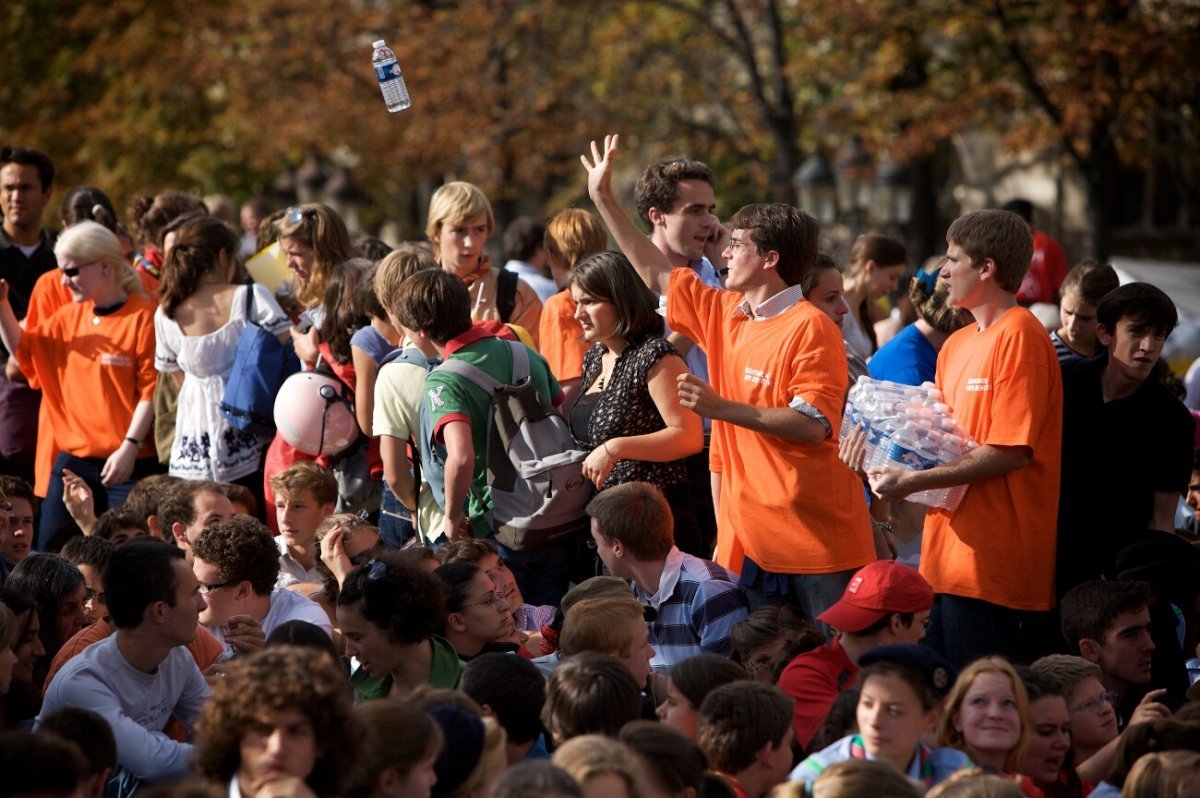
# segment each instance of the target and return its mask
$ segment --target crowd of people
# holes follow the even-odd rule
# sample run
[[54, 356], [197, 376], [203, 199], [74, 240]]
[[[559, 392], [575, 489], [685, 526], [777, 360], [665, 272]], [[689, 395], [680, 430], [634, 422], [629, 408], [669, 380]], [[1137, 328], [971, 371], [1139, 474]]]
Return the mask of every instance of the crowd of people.
[[[1195, 387], [1171, 375], [1159, 355], [1179, 316], [1166, 293], [1091, 261], [1067, 271], [1061, 247], [1033, 225], [1028, 202], [964, 214], [948, 227], [945, 254], [915, 268], [902, 240], [879, 232], [857, 238], [843, 266], [818, 250], [819, 224], [788, 204], [748, 204], [721, 221], [712, 169], [692, 158], [662, 158], [642, 170], [630, 214], [612, 185], [620, 139], [610, 135], [581, 156], [594, 209], [512, 221], [502, 236], [503, 266], [487, 254], [497, 221], [480, 187], [451, 181], [432, 194], [425, 242], [353, 239], [335, 210], [316, 202], [274, 211], [253, 201], [242, 212], [174, 190], [135, 199], [124, 221], [100, 188], [72, 187], [58, 207], [59, 233], [42, 225], [55, 188], [51, 157], [27, 146], [0, 149], [0, 339], [6, 364], [0, 398], [0, 795], [525, 798], [964, 796], [1188, 796], [1200, 791], [1200, 470]], [[963, 458], [918, 469], [867, 456], [869, 430], [842, 421], [848, 390], [862, 378], [929, 388], [975, 445]], [[238, 406], [231, 386], [249, 373], [280, 393], [272, 419]], [[277, 249], [291, 276], [278, 292], [250, 279], [246, 257]], [[956, 508], [926, 506], [913, 495], [967, 485]], [[1059, 306], [1049, 327], [1027, 308], [1034, 302]]]

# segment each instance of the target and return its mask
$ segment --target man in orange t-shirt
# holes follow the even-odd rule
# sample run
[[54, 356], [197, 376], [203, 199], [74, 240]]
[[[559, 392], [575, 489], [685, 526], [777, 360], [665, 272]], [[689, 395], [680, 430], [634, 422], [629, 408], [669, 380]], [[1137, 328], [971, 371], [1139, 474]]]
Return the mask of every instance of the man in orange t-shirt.
[[920, 570], [938, 595], [927, 640], [959, 668], [982, 654], [997, 653], [1025, 662], [1045, 652], [1036, 650], [1054, 603], [1054, 574], [1062, 431], [1062, 378], [1047, 332], [1030, 312], [1018, 306], [1015, 295], [1031, 259], [1032, 237], [1024, 220], [1010, 211], [988, 210], [968, 214], [953, 222], [947, 234], [947, 262], [940, 275], [948, 284], [950, 304], [970, 310], [977, 322], [952, 334], [939, 354], [936, 381], [960, 426], [981, 446], [959, 460], [923, 471], [881, 467], [868, 468], [871, 489], [885, 499], [899, 499], [914, 492], [970, 484], [957, 510], [931, 509], [925, 523]]
[[713, 420], [712, 434], [722, 457], [716, 562], [738, 573], [753, 602], [792, 603], [814, 618], [839, 599], [854, 571], [876, 558], [865, 497], [855, 475], [840, 461], [833, 426], [840, 424], [848, 372], [840, 333], [831, 320], [803, 299], [799, 285], [816, 260], [818, 223], [803, 211], [784, 204], [746, 206], [733, 215], [731, 239], [723, 255], [729, 268], [724, 292], [704, 285], [692, 272], [672, 267], [655, 245], [640, 234], [616, 201], [609, 183], [618, 140], [612, 136], [602, 152], [593, 144], [588, 190], [615, 239], [650, 285], [668, 273], [667, 324], [691, 339], [708, 354], [711, 384], [690, 373], [678, 378], [681, 405]]

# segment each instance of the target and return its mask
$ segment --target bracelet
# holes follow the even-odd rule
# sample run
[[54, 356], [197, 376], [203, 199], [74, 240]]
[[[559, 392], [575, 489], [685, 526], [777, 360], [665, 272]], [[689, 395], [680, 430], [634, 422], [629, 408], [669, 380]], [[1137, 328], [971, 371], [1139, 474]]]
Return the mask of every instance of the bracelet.
[[873, 520], [874, 524], [883, 532], [886, 534], [892, 534], [894, 530], [894, 525], [891, 521], [883, 522]]
[[611, 453], [608, 447], [608, 441], [603, 441], [602, 445], [607, 455], [610, 459], [615, 461], [616, 459]]
[[135, 448], [140, 449], [142, 444], [139, 440], [130, 436], [127, 436], [123, 439], [127, 442], [134, 444]]

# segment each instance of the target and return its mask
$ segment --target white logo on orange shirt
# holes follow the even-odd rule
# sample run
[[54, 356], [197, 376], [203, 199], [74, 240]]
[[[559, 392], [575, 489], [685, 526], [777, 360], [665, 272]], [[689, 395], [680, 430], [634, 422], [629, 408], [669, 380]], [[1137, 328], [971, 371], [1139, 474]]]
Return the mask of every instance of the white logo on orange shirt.
[[101, 353], [100, 358], [100, 364], [105, 366], [122, 367], [129, 367], [133, 366], [131, 357], [127, 354], [115, 353]]
[[983, 392], [990, 391], [990, 378], [986, 377], [967, 378], [966, 392]]
[[756, 369], [746, 366], [743, 379], [747, 382], [769, 386], [772, 384], [772, 377], [770, 373], [760, 369]]

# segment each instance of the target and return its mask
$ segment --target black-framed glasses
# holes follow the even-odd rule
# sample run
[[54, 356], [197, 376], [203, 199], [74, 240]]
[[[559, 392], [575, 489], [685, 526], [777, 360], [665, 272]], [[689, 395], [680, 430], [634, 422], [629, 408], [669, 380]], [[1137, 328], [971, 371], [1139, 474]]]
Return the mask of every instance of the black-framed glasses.
[[74, 267], [67, 267], [59, 268], [62, 274], [69, 278], [74, 278], [78, 276], [81, 270], [90, 266], [100, 263], [101, 261], [97, 260]]
[[210, 584], [200, 583], [199, 588], [200, 595], [206, 595], [216, 590], [227, 587], [235, 583], [232, 579], [224, 582], [215, 584]]

